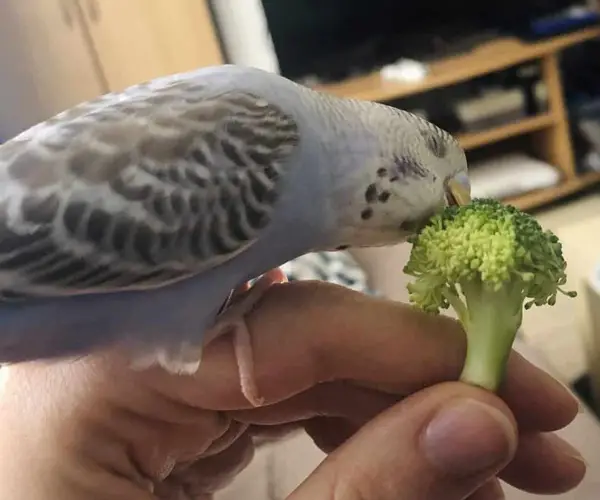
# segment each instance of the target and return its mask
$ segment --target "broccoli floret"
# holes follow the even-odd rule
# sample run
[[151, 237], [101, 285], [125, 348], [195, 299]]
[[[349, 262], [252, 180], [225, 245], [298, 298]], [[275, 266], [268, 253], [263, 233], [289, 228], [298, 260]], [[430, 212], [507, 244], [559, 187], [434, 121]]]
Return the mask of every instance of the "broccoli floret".
[[454, 308], [467, 334], [467, 354], [460, 380], [495, 392], [500, 385], [516, 334], [522, 322], [523, 310], [533, 306], [554, 305], [558, 294], [575, 297], [577, 293], [561, 289], [566, 282], [566, 264], [559, 239], [550, 231], [544, 231], [533, 217], [511, 206], [489, 199], [475, 199], [469, 205], [447, 207], [444, 211], [432, 217], [422, 230], [409, 240], [413, 245], [410, 258], [403, 271], [416, 279], [407, 286], [411, 302], [428, 313], [437, 314], [443, 309]]

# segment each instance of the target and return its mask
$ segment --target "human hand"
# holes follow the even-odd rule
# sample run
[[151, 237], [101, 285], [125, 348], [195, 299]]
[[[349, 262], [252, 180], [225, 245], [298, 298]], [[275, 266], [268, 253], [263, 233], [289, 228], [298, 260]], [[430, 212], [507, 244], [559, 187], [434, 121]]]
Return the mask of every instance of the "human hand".
[[[201, 500], [221, 488], [249, 463], [253, 450], [252, 437], [303, 426], [323, 449], [332, 455], [292, 496], [294, 500], [327, 498], [362, 499], [434, 499], [495, 498], [496, 474], [519, 488], [540, 493], [562, 492], [576, 486], [586, 469], [576, 452], [547, 433], [567, 425], [577, 414], [577, 403], [562, 386], [516, 354], [511, 358], [507, 378], [499, 397], [462, 384], [444, 381], [457, 380], [464, 356], [464, 334], [453, 320], [425, 316], [406, 306], [325, 284], [294, 283], [274, 286], [248, 320], [253, 339], [257, 385], [268, 406], [253, 410], [240, 392], [237, 367], [229, 338], [220, 338], [207, 346], [199, 372], [194, 377], [176, 377], [157, 369], [135, 373], [119, 351], [101, 353], [75, 361], [17, 365], [6, 369], [0, 404], [3, 446], [0, 450], [0, 497], [16, 500], [62, 499]], [[454, 407], [454, 427], [446, 424], [446, 434], [427, 425], [448, 406]], [[487, 451], [489, 462], [477, 454]]]

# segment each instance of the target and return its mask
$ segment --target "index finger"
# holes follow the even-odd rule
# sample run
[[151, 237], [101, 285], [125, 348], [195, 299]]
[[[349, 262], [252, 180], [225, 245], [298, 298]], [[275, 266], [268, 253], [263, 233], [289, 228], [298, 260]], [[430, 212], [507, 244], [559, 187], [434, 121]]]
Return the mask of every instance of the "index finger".
[[[268, 404], [279, 402], [323, 382], [344, 380], [396, 395], [406, 395], [438, 383], [457, 379], [463, 364], [466, 346], [464, 333], [458, 322], [446, 317], [426, 315], [407, 305], [355, 292], [343, 287], [321, 282], [295, 282], [272, 286], [257, 308], [246, 318], [252, 338], [256, 381], [260, 394]], [[561, 384], [514, 352], [509, 362], [506, 380], [500, 392], [522, 425], [542, 430], [554, 430], [568, 424], [577, 414], [579, 404]], [[250, 407], [241, 392], [230, 338], [221, 338], [208, 345], [193, 390], [187, 384], [179, 386], [182, 391], [195, 391], [181, 396], [196, 401], [201, 407], [222, 410], [244, 409]]]

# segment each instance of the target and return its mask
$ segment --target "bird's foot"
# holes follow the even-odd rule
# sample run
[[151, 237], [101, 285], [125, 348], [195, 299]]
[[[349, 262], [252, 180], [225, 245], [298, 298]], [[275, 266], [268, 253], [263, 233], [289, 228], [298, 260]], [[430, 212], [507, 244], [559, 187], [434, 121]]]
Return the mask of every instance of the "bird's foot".
[[286, 282], [287, 278], [281, 269], [277, 268], [265, 274], [254, 284], [247, 283], [235, 289], [231, 294], [217, 318], [214, 326], [208, 330], [202, 338], [202, 344], [198, 345], [191, 342], [183, 342], [170, 347], [160, 346], [150, 350], [142, 351], [137, 350], [131, 364], [132, 369], [143, 370], [158, 366], [171, 374], [178, 375], [193, 375], [198, 371], [201, 361], [203, 347], [219, 336], [229, 333], [233, 334], [234, 349], [239, 373], [242, 392], [249, 402], [255, 406], [261, 406], [264, 400], [259, 396], [254, 374], [253, 352], [251, 338], [245, 320], [245, 316], [250, 313], [271, 286], [277, 283]]
[[287, 278], [281, 269], [277, 268], [263, 275], [253, 286], [247, 283], [239, 287], [234, 291], [224, 309], [217, 318], [216, 323], [207, 333], [205, 338], [207, 343], [224, 334], [229, 333], [233, 334], [234, 349], [240, 377], [241, 390], [248, 401], [254, 406], [261, 406], [265, 400], [259, 394], [254, 374], [253, 348], [249, 331], [244, 317], [251, 312], [267, 291], [274, 284], [286, 282]]

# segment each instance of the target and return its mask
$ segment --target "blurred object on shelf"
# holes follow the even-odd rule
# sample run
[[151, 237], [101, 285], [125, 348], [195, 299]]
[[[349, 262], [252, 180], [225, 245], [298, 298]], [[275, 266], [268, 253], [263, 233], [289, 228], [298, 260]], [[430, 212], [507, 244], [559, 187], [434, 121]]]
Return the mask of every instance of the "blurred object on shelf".
[[466, 132], [475, 132], [506, 124], [520, 119], [525, 117], [525, 97], [520, 88], [507, 90], [501, 89], [495, 89], [483, 92], [480, 96], [460, 101], [456, 103], [456, 108], [457, 114]]
[[577, 111], [577, 124], [581, 132], [592, 148], [596, 153], [600, 153], [600, 99], [596, 99], [582, 104]]
[[600, 153], [592, 151], [586, 154], [585, 154], [582, 160], [582, 166], [583, 170], [588, 171], [600, 172]]
[[579, 166], [582, 171], [589, 171], [600, 172], [600, 98], [582, 100], [579, 104], [573, 106], [572, 115], [572, 134], [578, 139], [577, 146], [579, 161]]
[[557, 185], [561, 180], [560, 172], [554, 167], [544, 162], [521, 153], [512, 153], [476, 162], [470, 165], [470, 174], [473, 197], [489, 197], [499, 199], [517, 196], [532, 191], [551, 187]]
[[538, 105], [540, 110], [547, 110], [548, 94], [548, 90], [546, 84], [542, 81], [538, 81], [534, 86], [534, 94], [535, 100]]
[[428, 70], [427, 65], [415, 60], [409, 59], [401, 59], [396, 62], [385, 66], [380, 71], [381, 77], [386, 80], [392, 80], [413, 83], [423, 80], [428, 75]]
[[581, 5], [574, 5], [555, 13], [535, 19], [530, 23], [530, 37], [545, 37], [563, 34], [598, 24], [600, 21], [600, 15], [596, 10], [590, 7]]

